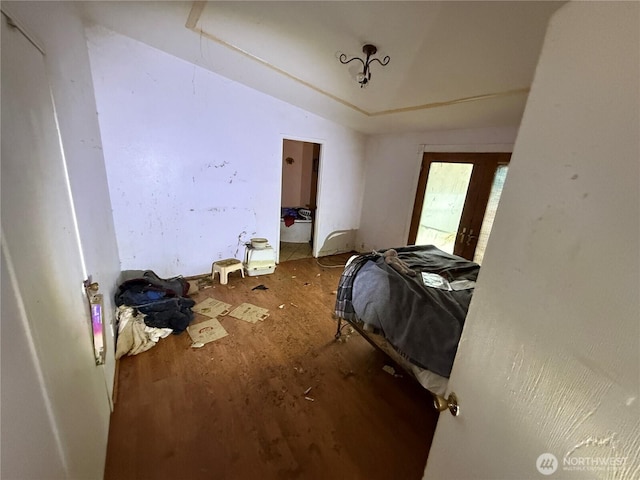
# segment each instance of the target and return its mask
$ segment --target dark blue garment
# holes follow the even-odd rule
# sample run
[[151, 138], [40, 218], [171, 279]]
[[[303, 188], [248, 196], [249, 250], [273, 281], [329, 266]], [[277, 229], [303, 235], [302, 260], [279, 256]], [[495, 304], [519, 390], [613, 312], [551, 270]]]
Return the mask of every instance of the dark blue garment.
[[175, 291], [157, 285], [161, 283], [155, 279], [152, 284], [147, 278], [139, 278], [126, 281], [119, 286], [115, 295], [115, 302], [117, 306], [125, 305], [135, 308], [145, 315], [144, 321], [146, 325], [158, 328], [170, 328], [177, 334], [185, 330], [194, 317], [191, 309], [196, 303], [190, 298], [177, 295]]
[[192, 299], [183, 297], [172, 297], [137, 308], [140, 312], [146, 315], [144, 321], [147, 326], [158, 328], [170, 328], [174, 330], [173, 334], [178, 334], [185, 330], [194, 317], [191, 308], [196, 304]]

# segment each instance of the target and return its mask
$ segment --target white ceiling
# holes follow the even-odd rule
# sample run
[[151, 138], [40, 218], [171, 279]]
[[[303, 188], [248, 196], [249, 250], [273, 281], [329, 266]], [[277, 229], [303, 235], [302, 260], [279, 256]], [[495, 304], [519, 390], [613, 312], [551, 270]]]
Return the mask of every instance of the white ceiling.
[[[365, 133], [401, 132], [519, 125], [549, 18], [565, 2], [401, 1], [358, 2], [354, 1], [298, 2], [249, 1], [217, 2], [88, 2], [82, 6], [88, 20], [100, 24], [309, 111]], [[343, 66], [338, 60], [339, 53], [362, 56], [362, 47], [366, 42], [378, 46], [378, 57], [391, 56], [387, 67], [373, 63], [371, 84], [362, 90], [355, 80], [357, 61]]]

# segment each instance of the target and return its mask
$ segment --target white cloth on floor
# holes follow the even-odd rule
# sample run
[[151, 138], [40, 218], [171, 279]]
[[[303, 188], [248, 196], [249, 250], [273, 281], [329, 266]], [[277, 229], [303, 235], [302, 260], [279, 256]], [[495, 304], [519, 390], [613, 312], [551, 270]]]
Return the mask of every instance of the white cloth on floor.
[[118, 334], [115, 359], [118, 359], [125, 355], [136, 355], [146, 351], [155, 346], [160, 338], [164, 338], [172, 333], [172, 329], [148, 327], [144, 322], [145, 315], [138, 312], [131, 307], [123, 305], [117, 308], [116, 317], [118, 321]]
[[160, 328], [150, 327], [145, 325], [145, 332], [149, 337], [152, 341], [157, 343], [160, 339], [165, 338], [174, 332], [169, 328]]

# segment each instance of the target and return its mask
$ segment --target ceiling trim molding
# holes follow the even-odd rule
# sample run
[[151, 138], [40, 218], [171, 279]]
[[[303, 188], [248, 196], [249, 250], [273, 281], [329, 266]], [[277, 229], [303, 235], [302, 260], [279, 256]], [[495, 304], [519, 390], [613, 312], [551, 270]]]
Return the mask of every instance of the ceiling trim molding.
[[477, 95], [439, 102], [435, 102], [419, 105], [392, 109], [368, 113], [369, 116], [379, 116], [427, 109], [454, 105], [457, 104], [477, 101], [515, 95], [528, 94], [530, 90], [529, 86], [522, 88], [499, 92]]
[[236, 52], [274, 71], [293, 80], [298, 83], [319, 93], [354, 110], [367, 116], [370, 116], [370, 113], [310, 83], [282, 69], [255, 55], [201, 29], [196, 27], [189, 29], [191, 30], [199, 35], [231, 49]]
[[196, 26], [204, 9], [206, 5], [207, 1], [194, 1], [190, 10], [187, 21], [185, 25], [187, 29], [193, 30]]
[[28, 28], [24, 26], [22, 22], [15, 17], [9, 10], [8, 12], [6, 5], [2, 4], [0, 12], [6, 18], [7, 24], [11, 27], [16, 29], [38, 50], [42, 55], [46, 56], [46, 52], [42, 45], [42, 42], [38, 39], [30, 32]]
[[368, 117], [377, 117], [389, 115], [450, 106], [458, 104], [498, 98], [507, 96], [529, 94], [530, 86], [506, 91], [483, 94], [465, 97], [444, 101], [372, 112], [367, 111], [327, 91], [322, 89], [271, 63], [198, 27], [197, 25], [208, 1], [194, 1], [186, 22], [185, 27], [197, 34], [234, 51], [284, 76], [333, 100]]

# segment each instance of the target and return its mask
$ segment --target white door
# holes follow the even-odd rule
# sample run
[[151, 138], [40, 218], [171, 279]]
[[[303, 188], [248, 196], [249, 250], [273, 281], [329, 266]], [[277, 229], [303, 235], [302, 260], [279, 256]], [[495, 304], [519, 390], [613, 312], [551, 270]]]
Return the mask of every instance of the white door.
[[560, 9], [551, 21], [516, 144], [509, 172], [448, 387], [458, 395], [460, 416], [441, 413], [426, 468], [424, 479], [640, 479], [640, 301], [640, 161], [639, 141], [640, 6], [638, 2], [571, 2]]
[[[27, 478], [27, 473], [41, 458], [33, 438], [41, 439], [41, 432], [53, 432], [66, 478], [101, 478], [104, 466], [110, 407], [102, 369], [95, 365], [89, 311], [83, 289], [85, 274], [63, 155], [61, 149], [55, 114], [42, 54], [29, 40], [2, 15], [2, 66], [1, 70], [2, 128], [1, 210], [3, 270], [11, 272], [10, 278], [2, 278], [2, 282], [11, 282], [11, 291], [17, 306], [9, 317], [2, 317], [3, 347], [2, 369], [3, 385], [24, 375], [35, 376], [30, 385], [40, 384], [48, 410], [49, 426], [28, 421], [17, 423], [24, 429], [7, 432], [4, 428], [6, 418], [30, 419], [36, 415], [28, 411], [30, 401], [20, 402], [20, 391], [2, 391], [3, 445], [2, 473], [15, 478]], [[36, 369], [25, 368], [12, 358], [5, 358], [5, 346], [12, 344], [31, 345], [31, 359]], [[4, 456], [9, 445], [18, 448], [14, 456]], [[6, 470], [5, 460], [12, 461], [13, 471]], [[11, 405], [13, 410], [7, 412], [4, 405]], [[8, 339], [5, 332], [17, 337]]]

